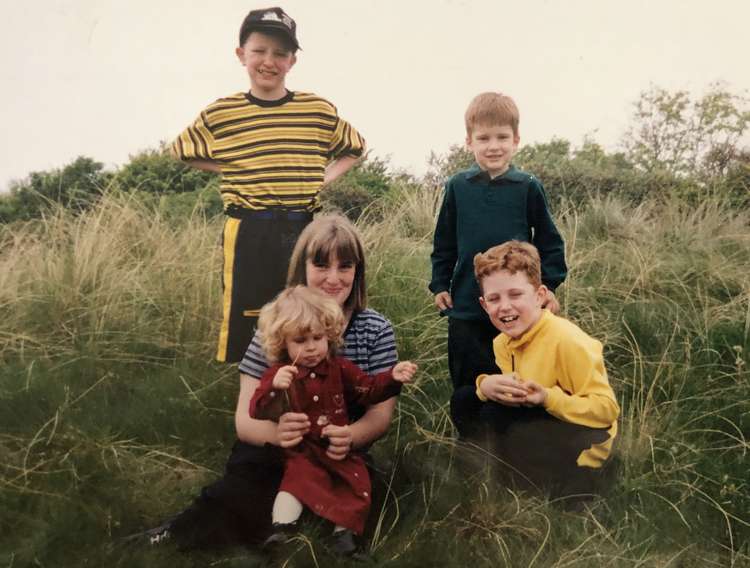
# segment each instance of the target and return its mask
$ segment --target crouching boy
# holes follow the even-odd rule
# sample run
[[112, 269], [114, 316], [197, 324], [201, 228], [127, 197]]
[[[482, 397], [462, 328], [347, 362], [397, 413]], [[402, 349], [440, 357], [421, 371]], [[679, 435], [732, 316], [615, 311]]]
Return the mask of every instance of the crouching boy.
[[480, 302], [495, 327], [501, 332], [492, 343], [496, 361], [503, 374], [484, 374], [477, 377], [475, 386], [462, 387], [453, 397], [454, 414], [464, 418], [456, 425], [462, 438], [488, 440], [491, 451], [505, 463], [515, 479], [548, 489], [555, 496], [589, 493], [593, 490], [598, 472], [608, 458], [616, 432], [619, 409], [604, 366], [601, 343], [588, 335], [573, 323], [542, 308], [547, 292], [541, 281], [539, 254], [533, 245], [518, 241], [509, 241], [474, 256], [474, 269], [481, 293]]

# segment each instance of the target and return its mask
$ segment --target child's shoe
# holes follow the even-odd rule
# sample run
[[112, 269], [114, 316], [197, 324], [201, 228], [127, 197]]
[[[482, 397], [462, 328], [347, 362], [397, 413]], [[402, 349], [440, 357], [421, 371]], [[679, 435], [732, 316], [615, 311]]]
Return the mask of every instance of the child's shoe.
[[298, 522], [293, 522], [291, 523], [273, 523], [272, 528], [272, 533], [263, 543], [262, 548], [266, 550], [271, 549], [281, 544], [288, 542], [292, 537], [298, 533]]
[[355, 541], [354, 534], [351, 530], [346, 529], [334, 532], [331, 538], [331, 547], [332, 551], [341, 556], [352, 556], [359, 549]]

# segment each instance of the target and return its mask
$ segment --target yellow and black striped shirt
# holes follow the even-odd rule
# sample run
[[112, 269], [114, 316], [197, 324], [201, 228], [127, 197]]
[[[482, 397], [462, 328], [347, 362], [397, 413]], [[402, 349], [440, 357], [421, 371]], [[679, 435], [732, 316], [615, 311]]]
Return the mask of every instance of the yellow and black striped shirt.
[[281, 207], [286, 209], [314, 211], [318, 206], [318, 193], [323, 183], [326, 164], [343, 156], [361, 156], [364, 148], [364, 139], [352, 126], [338, 117], [336, 109], [329, 101], [310, 93], [289, 92], [286, 97], [276, 101], [262, 101], [247, 93], [239, 93], [217, 100], [202, 111], [194, 123], [182, 132], [170, 147], [173, 155], [182, 160], [211, 160], [219, 165], [222, 175], [220, 188], [225, 209], [234, 206], [256, 210]]

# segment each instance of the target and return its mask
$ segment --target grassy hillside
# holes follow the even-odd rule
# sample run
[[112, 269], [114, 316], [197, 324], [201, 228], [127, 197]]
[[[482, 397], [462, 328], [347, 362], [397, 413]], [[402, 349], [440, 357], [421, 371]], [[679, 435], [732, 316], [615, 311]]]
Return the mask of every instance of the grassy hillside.
[[[676, 198], [627, 206], [610, 197], [565, 204], [556, 212], [566, 241], [571, 274], [559, 294], [565, 315], [605, 343], [609, 374], [622, 408], [622, 425], [615, 451], [611, 486], [604, 497], [575, 513], [535, 495], [512, 492], [493, 481], [492, 460], [478, 452], [457, 450], [446, 408], [450, 391], [445, 352], [446, 322], [437, 316], [426, 288], [437, 194], [412, 185], [383, 201], [377, 215], [359, 220], [367, 244], [371, 304], [395, 323], [401, 356], [415, 359], [422, 365], [417, 384], [405, 390], [391, 432], [374, 449], [390, 488], [385, 502], [375, 510], [370, 552], [379, 564], [397, 566], [750, 566], [750, 486], [747, 476], [750, 423], [750, 275], [750, 216], [713, 199], [691, 208]], [[185, 555], [169, 545], [155, 550], [124, 545], [120, 537], [153, 525], [186, 505], [199, 488], [219, 475], [233, 440], [233, 409], [237, 386], [237, 371], [212, 362], [219, 311], [220, 220], [163, 218], [127, 197], [107, 197], [77, 217], [62, 210], [37, 222], [0, 227], [0, 566], [262, 566], [263, 558], [243, 549]], [[320, 525], [310, 524], [305, 535], [280, 558], [295, 566], [329, 566], [332, 562], [319, 543]]]

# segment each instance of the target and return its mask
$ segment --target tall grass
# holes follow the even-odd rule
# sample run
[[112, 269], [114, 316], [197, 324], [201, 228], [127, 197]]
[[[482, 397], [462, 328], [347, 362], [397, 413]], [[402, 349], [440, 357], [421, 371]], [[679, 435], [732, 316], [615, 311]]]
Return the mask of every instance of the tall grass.
[[[494, 460], [479, 449], [456, 447], [446, 405], [450, 392], [445, 353], [446, 322], [437, 316], [427, 289], [432, 230], [440, 192], [406, 185], [360, 222], [367, 248], [370, 303], [395, 322], [401, 355], [420, 362], [419, 382], [405, 390], [390, 434], [374, 447], [388, 496], [374, 511], [369, 550], [378, 563], [399, 566], [750, 566], [750, 487], [747, 474], [750, 325], [750, 215], [712, 199], [693, 209], [678, 200], [660, 199], [633, 207], [610, 197], [565, 204], [558, 216], [566, 241], [571, 276], [559, 292], [565, 315], [605, 343], [607, 363], [623, 412], [608, 488], [582, 511], [572, 511], [539, 495], [514, 492], [496, 482]], [[232, 413], [237, 384], [236, 371], [211, 362], [219, 314], [220, 219], [166, 219], [128, 198], [111, 196], [77, 218], [61, 210], [37, 223], [0, 228], [0, 566], [216, 566], [263, 565], [263, 557], [245, 550], [184, 554], [169, 546], [154, 551], [122, 544], [120, 537], [153, 524], [188, 504], [199, 487], [219, 475], [233, 438]], [[318, 542], [319, 528], [314, 525], [279, 560], [297, 566], [326, 566], [333, 562]]]

